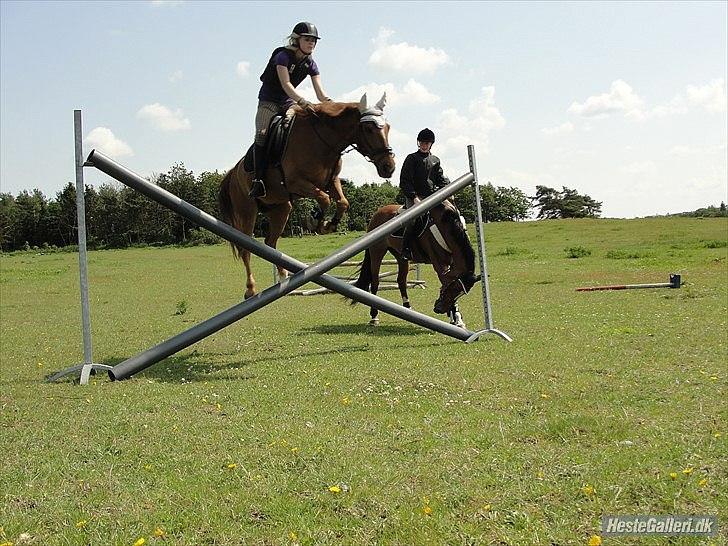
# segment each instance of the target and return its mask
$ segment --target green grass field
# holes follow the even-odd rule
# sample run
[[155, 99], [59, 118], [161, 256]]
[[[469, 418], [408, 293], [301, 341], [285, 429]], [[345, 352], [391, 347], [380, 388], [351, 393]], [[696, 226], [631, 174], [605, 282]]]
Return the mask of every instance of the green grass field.
[[[86, 387], [71, 381], [47, 384], [44, 376], [82, 361], [77, 255], [21, 253], [1, 256], [0, 544], [75, 545], [151, 545], [324, 544], [597, 545], [601, 514], [718, 514], [721, 532], [714, 538], [603, 537], [603, 544], [728, 544], [727, 410], [728, 222], [724, 219], [675, 219], [583, 220], [493, 224], [486, 226], [495, 324], [515, 338], [511, 344], [491, 336], [469, 346], [384, 315], [378, 328], [367, 327], [368, 308], [348, 306], [340, 296], [286, 297], [127, 381], [113, 382], [98, 374]], [[228, 246], [153, 248], [89, 253], [94, 361], [113, 365], [240, 301], [243, 290], [242, 265], [232, 260]], [[282, 240], [280, 250], [307, 262], [319, 258], [354, 238], [356, 234]], [[666, 282], [671, 271], [683, 275], [684, 288], [580, 293], [574, 288], [594, 284]], [[434, 273], [427, 267], [428, 289], [410, 292], [414, 308], [430, 314], [437, 293]], [[460, 302], [470, 329], [482, 327], [479, 285]], [[255, 259], [260, 288], [271, 284], [271, 267]], [[580, 248], [591, 253], [575, 260], [564, 250]], [[399, 302], [396, 291], [384, 295]]]

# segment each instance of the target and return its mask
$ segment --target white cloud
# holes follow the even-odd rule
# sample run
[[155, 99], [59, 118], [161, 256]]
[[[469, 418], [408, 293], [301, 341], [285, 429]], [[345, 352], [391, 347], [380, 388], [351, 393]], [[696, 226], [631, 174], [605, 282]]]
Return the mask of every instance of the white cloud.
[[174, 131], [187, 130], [191, 127], [189, 119], [185, 118], [181, 108], [174, 111], [159, 103], [154, 103], [142, 107], [137, 113], [137, 118], [147, 120], [156, 128], [163, 131]]
[[701, 107], [710, 112], [726, 112], [728, 99], [726, 98], [725, 81], [723, 78], [713, 80], [709, 83], [700, 87], [689, 85], [686, 90], [687, 98], [688, 103], [693, 106]]
[[569, 108], [568, 112], [587, 118], [603, 118], [613, 114], [623, 114], [627, 117], [639, 120], [645, 118], [643, 99], [634, 92], [631, 86], [622, 80], [616, 80], [611, 84], [609, 92], [598, 95], [590, 96], [582, 103], [574, 101]]
[[390, 44], [389, 39], [394, 35], [394, 31], [381, 26], [378, 36], [371, 41], [375, 44], [375, 49], [368, 60], [369, 64], [379, 69], [396, 72], [432, 74], [439, 67], [449, 62], [449, 57], [444, 50], [432, 47], [424, 48], [404, 42]]
[[250, 63], [251, 62], [245, 61], [241, 61], [237, 63], [236, 70], [238, 76], [242, 77], [246, 77], [249, 75]]
[[171, 83], [175, 83], [183, 79], [183, 71], [181, 70], [177, 70], [171, 74], [168, 78]]
[[489, 86], [481, 89], [481, 95], [470, 102], [467, 112], [463, 113], [454, 108], [448, 108], [442, 111], [433, 127], [437, 139], [435, 152], [442, 160], [444, 166], [450, 173], [459, 175], [467, 170], [468, 166], [465, 151], [468, 145], [474, 145], [477, 155], [481, 157], [489, 153], [490, 133], [505, 126], [505, 120], [495, 104], [495, 87]]
[[379, 84], [373, 82], [359, 87], [338, 97], [337, 100], [344, 102], [358, 102], [363, 94], [366, 92], [370, 100], [377, 101], [385, 91], [387, 95], [387, 106], [394, 106], [427, 105], [436, 103], [441, 100], [439, 96], [431, 92], [423, 85], [413, 79], [409, 79], [401, 88], [392, 83]]
[[84, 140], [85, 145], [89, 148], [97, 149], [103, 153], [113, 158], [118, 158], [135, 155], [133, 151], [127, 143], [117, 138], [109, 128], [99, 126], [91, 130]]
[[725, 156], [727, 147], [726, 142], [702, 147], [696, 147], [684, 145], [677, 145], [670, 149], [669, 155], [680, 157], [701, 156], [707, 156], [716, 155]]
[[151, 0], [150, 4], [154, 7], [173, 7], [178, 6], [184, 4], [184, 0]]
[[623, 173], [630, 175], [637, 176], [647, 176], [654, 175], [657, 171], [657, 166], [652, 160], [648, 160], [644, 161], [635, 162], [628, 164], [624, 166], [620, 169]]
[[574, 101], [569, 108], [567, 112], [586, 118], [598, 119], [607, 117], [614, 114], [624, 114], [625, 117], [641, 121], [649, 117], [663, 117], [671, 115], [687, 114], [691, 109], [702, 108], [709, 112], [721, 113], [726, 111], [728, 102], [725, 87], [725, 80], [719, 77], [704, 85], [688, 85], [683, 93], [678, 93], [669, 101], [651, 108], [646, 108], [643, 99], [633, 91], [632, 87], [622, 80], [616, 80], [611, 84], [609, 92], [589, 97], [582, 103]]
[[547, 136], [552, 136], [561, 134], [565, 134], [573, 132], [575, 126], [570, 122], [566, 122], [560, 125], [548, 128], [542, 128], [541, 132]]

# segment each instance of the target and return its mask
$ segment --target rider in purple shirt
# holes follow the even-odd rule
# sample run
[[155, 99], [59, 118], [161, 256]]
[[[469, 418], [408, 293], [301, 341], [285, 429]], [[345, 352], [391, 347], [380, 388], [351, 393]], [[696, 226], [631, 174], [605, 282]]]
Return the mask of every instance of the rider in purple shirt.
[[265, 69], [260, 77], [262, 84], [258, 97], [259, 101], [255, 122], [256, 127], [254, 157], [255, 172], [249, 196], [253, 198], [265, 197], [266, 190], [263, 178], [266, 166], [264, 145], [268, 128], [271, 120], [275, 115], [284, 113], [295, 103], [304, 109], [313, 111], [313, 105], [294, 90], [305, 78], [310, 76], [314, 90], [319, 101], [331, 101], [322, 88], [319, 70], [311, 55], [317, 44], [319, 37], [316, 27], [308, 22], [301, 22], [294, 27], [289, 39], [289, 46], [276, 48], [273, 52]]

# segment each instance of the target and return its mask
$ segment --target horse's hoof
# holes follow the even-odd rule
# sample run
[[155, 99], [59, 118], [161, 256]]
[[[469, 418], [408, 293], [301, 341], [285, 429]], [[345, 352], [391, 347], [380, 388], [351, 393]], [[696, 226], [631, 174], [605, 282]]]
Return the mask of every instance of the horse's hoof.
[[244, 299], [246, 300], [254, 296], [255, 294], [255, 292], [248, 292], [246, 291], [244, 295]]
[[378, 318], [372, 318], [368, 323], [369, 326], [378, 326], [380, 322]]
[[411, 305], [409, 301], [408, 302], [404, 302], [403, 305], [406, 308], [410, 309], [411, 307]]
[[458, 320], [456, 321], [451, 321], [450, 324], [463, 329], [466, 329], [466, 325], [463, 320]]

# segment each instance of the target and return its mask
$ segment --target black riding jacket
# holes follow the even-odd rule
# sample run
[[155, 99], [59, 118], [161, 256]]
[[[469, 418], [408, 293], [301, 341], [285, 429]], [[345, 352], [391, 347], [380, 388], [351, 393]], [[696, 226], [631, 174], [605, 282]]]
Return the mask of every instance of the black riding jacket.
[[422, 199], [426, 198], [440, 188], [450, 183], [450, 181], [444, 174], [438, 157], [429, 153], [423, 153], [419, 151], [412, 153], [407, 156], [402, 166], [400, 174], [400, 188], [405, 196], [412, 199], [416, 196]]

